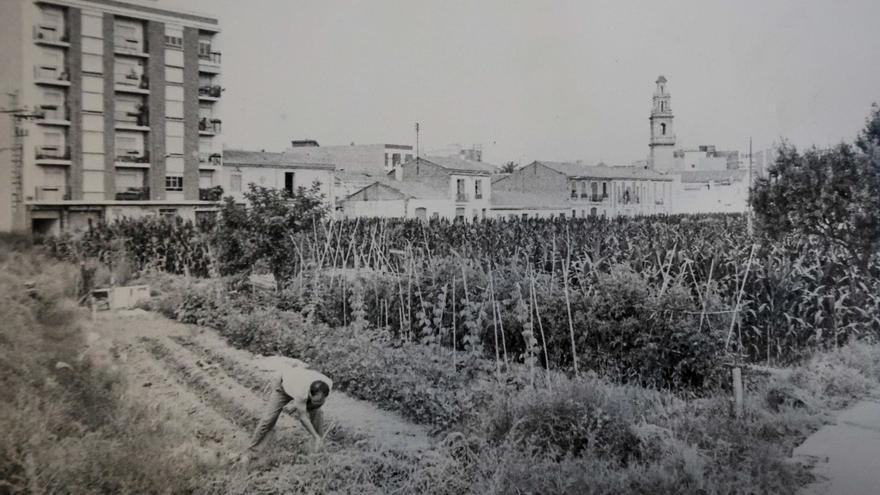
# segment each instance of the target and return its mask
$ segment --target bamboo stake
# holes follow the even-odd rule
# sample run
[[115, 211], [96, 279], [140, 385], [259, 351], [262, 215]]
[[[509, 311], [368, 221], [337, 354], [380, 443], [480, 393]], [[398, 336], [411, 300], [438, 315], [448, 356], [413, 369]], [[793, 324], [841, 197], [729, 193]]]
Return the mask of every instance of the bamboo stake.
[[452, 288], [452, 330], [453, 344], [452, 348], [453, 366], [453, 370], [457, 372], [457, 354], [456, 350], [457, 346], [457, 334], [456, 332], [457, 328], [456, 319], [457, 321], [456, 304], [456, 285], [455, 276], [453, 273]]
[[753, 242], [745, 273], [738, 293], [733, 315], [728, 335], [726, 339], [725, 347], [725, 351], [727, 351], [731, 337], [732, 337], [733, 331], [738, 320], [738, 315], [740, 308], [741, 300], [754, 255], [756, 246]]
[[495, 302], [494, 310], [497, 311], [500, 330], [503, 354], [504, 363], [506, 368], [509, 369], [509, 365], [504, 328], [503, 327], [503, 320], [501, 314], [499, 302]]
[[500, 380], [500, 355], [498, 343], [498, 321], [495, 310], [494, 280], [492, 276], [492, 272], [490, 268], [489, 272], [490, 288], [490, 303], [493, 308], [493, 319], [494, 341], [495, 353], [496, 373]]
[[[550, 388], [549, 358], [548, 353], [545, 335], [536, 296], [534, 272], [530, 269], [529, 271], [530, 279], [530, 292], [531, 300], [534, 306], [534, 310], [541, 336], [546, 371], [545, 375], [547, 382], [548, 388]], [[534, 323], [531, 330], [534, 331]]]
[[563, 265], [564, 289], [565, 299], [570, 333], [571, 347], [574, 366], [574, 372], [576, 377], [580, 376], [578, 366], [574, 332], [568, 285], [569, 287], [568, 276], [569, 268], [567, 264]]

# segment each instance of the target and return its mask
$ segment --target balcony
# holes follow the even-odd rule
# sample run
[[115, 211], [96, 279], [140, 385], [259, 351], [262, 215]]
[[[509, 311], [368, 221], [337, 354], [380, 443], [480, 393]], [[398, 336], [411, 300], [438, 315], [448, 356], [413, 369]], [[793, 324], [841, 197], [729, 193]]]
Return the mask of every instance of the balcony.
[[115, 200], [122, 201], [145, 201], [150, 200], [150, 187], [129, 187], [124, 191], [115, 193]]
[[56, 26], [37, 25], [33, 27], [33, 39], [36, 44], [66, 48], [70, 47], [69, 39], [66, 33], [64, 33]]
[[70, 190], [67, 186], [39, 186], [35, 188], [34, 199], [36, 201], [62, 201], [71, 199]]
[[469, 196], [467, 193], [463, 192], [457, 192], [456, 197], [456, 202], [465, 202], [469, 201]]
[[198, 58], [199, 60], [199, 71], [207, 73], [212, 73], [216, 74], [220, 72], [221, 56], [221, 52], [210, 51], [210, 45], [201, 44], [199, 48]]
[[209, 188], [199, 188], [199, 200], [202, 201], [214, 201], [212, 202], [220, 201], [223, 195], [223, 190], [222, 186], [216, 186]]
[[69, 115], [69, 111], [66, 105], [40, 105], [35, 107], [35, 113], [37, 114], [36, 123], [43, 125], [70, 126]]
[[150, 163], [149, 153], [138, 150], [116, 150], [115, 165], [118, 167], [125, 167], [148, 168]]
[[52, 66], [34, 66], [34, 76], [36, 84], [58, 86], [70, 86], [69, 75], [63, 68]]
[[134, 39], [130, 39], [119, 37], [114, 38], [114, 52], [116, 55], [129, 56], [143, 58], [148, 58], [149, 56], [145, 49], [145, 45], [140, 40]]
[[199, 120], [199, 131], [201, 135], [210, 135], [212, 136], [221, 132], [221, 127], [222, 123], [221, 119], [217, 119], [204, 117]]
[[147, 74], [140, 74], [134, 71], [123, 76], [117, 74], [114, 86], [115, 91], [140, 94], [149, 94], [149, 84]]
[[35, 160], [38, 165], [70, 165], [70, 148], [66, 146], [50, 145], [39, 145], [35, 147]]
[[115, 119], [115, 129], [128, 130], [146, 132], [150, 131], [149, 124], [149, 119], [148, 112], [144, 109], [132, 112], [131, 111], [117, 110], [114, 115]]
[[205, 101], [218, 101], [222, 93], [225, 89], [218, 85], [204, 85], [199, 87], [199, 99]]
[[222, 162], [222, 155], [218, 153], [199, 152], [199, 163], [200, 168], [208, 168], [213, 169], [221, 166]]

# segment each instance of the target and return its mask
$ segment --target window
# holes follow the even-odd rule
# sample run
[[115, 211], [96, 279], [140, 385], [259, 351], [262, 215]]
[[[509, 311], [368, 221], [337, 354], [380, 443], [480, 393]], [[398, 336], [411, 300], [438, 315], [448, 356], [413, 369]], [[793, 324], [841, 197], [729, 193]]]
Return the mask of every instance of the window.
[[580, 182], [580, 196], [583, 198], [587, 197], [586, 186], [586, 182]]
[[480, 179], [476, 179], [474, 183], [475, 185], [475, 199], [482, 199], [483, 195], [482, 194], [482, 182], [484, 182]]
[[603, 182], [602, 185], [602, 195], [603, 199], [608, 197], [608, 192], [607, 188], [608, 184], [607, 182]]
[[417, 219], [424, 220], [427, 218], [427, 212], [426, 208], [422, 207], [419, 207], [415, 209], [415, 216]]
[[594, 207], [590, 209], [590, 216], [592, 217], [596, 217], [597, 215], [597, 209]]
[[183, 191], [183, 177], [179, 176], [166, 176], [165, 183], [165, 187], [166, 191]]
[[661, 127], [661, 133], [662, 135], [666, 135], [666, 125], [665, 123], [661, 123], [660, 125]]
[[176, 83], [183, 84], [183, 69], [175, 67], [166, 67], [166, 82], [171, 83]]
[[387, 170], [388, 167], [389, 161], [389, 155], [390, 154], [386, 153], [384, 155], [384, 166]]
[[232, 192], [241, 192], [242, 188], [242, 177], [241, 173], [233, 173], [231, 176], [230, 188]]
[[43, 137], [44, 148], [45, 147], [60, 148], [62, 141], [62, 133], [57, 131], [45, 131]]
[[465, 209], [462, 207], [458, 207], [456, 208], [455, 219], [458, 220], [463, 220], [465, 215]]
[[577, 182], [571, 182], [571, 198], [577, 198], [578, 193], [577, 188], [578, 187]]
[[173, 208], [160, 208], [159, 211], [159, 215], [163, 217], [173, 217], [177, 216], [177, 209]]
[[392, 156], [392, 167], [396, 167], [400, 164], [400, 160], [401, 156], [399, 153], [394, 153]]
[[126, 171], [118, 170], [115, 177], [116, 181], [116, 189], [121, 192], [131, 188], [139, 188], [143, 186], [143, 175], [138, 171], [132, 170]]
[[209, 188], [213, 186], [213, 171], [200, 171], [199, 176], [199, 188]]
[[173, 36], [165, 35], [165, 41], [166, 47], [183, 49], [183, 41], [182, 37], [178, 36]]
[[594, 201], [599, 201], [598, 190], [598, 183], [592, 181], [591, 186], [591, 196], [592, 196], [591, 200]]

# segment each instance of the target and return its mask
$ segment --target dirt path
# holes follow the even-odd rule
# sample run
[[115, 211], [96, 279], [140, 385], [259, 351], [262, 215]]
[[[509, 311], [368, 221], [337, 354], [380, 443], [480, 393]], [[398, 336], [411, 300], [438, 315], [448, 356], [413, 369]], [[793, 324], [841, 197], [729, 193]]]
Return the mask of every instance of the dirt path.
[[814, 466], [813, 470], [818, 477], [817, 481], [802, 491], [803, 495], [869, 495], [880, 493], [880, 390], [876, 390], [871, 398], [865, 399], [840, 414], [834, 424], [825, 426], [811, 436], [802, 444], [794, 450], [793, 457]]
[[[303, 364], [290, 359], [274, 357], [263, 358], [230, 346], [212, 330], [178, 323], [142, 310], [99, 312], [96, 321], [88, 323], [89, 354], [100, 363], [122, 370], [129, 379], [129, 396], [146, 403], [179, 424], [182, 431], [190, 433], [189, 442], [206, 458], [216, 458], [218, 463], [227, 462], [246, 447], [250, 433], [261, 415], [267, 396], [267, 385], [279, 366]], [[359, 447], [418, 455], [430, 449], [431, 443], [426, 430], [403, 419], [394, 413], [378, 409], [370, 403], [352, 398], [335, 390], [325, 405], [325, 421], [329, 429], [327, 450], [333, 451], [333, 442], [359, 445]], [[282, 416], [277, 424], [273, 438], [269, 438], [263, 448], [284, 449], [292, 453], [306, 452], [307, 435], [299, 424], [289, 417]]]

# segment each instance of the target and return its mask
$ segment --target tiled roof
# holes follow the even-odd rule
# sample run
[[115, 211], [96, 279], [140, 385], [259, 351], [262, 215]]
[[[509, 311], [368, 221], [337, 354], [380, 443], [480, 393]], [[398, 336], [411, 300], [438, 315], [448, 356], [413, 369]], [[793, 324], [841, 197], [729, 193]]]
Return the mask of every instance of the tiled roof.
[[436, 157], [431, 156], [420, 158], [423, 160], [428, 161], [448, 170], [475, 173], [494, 173], [498, 170], [495, 166], [484, 162], [479, 162], [456, 157]]
[[223, 151], [223, 161], [224, 165], [236, 166], [247, 165], [245, 166], [266, 167], [302, 168], [323, 169], [333, 170], [335, 165], [326, 163], [314, 163], [301, 161], [289, 156], [284, 153], [240, 150], [232, 150], [228, 149]]
[[730, 170], [724, 170], [684, 171], [680, 173], [682, 183], [718, 182], [729, 181], [742, 181], [747, 173], [747, 170], [734, 169]]
[[566, 162], [538, 161], [536, 162], [561, 173], [571, 178], [586, 178], [617, 179], [632, 180], [636, 179], [649, 180], [673, 180], [670, 176], [639, 167], [625, 166], [588, 166], [577, 163]]
[[565, 201], [557, 199], [551, 195], [510, 191], [495, 191], [493, 190], [491, 194], [491, 204], [493, 208], [504, 209], [568, 209], [569, 207]]

